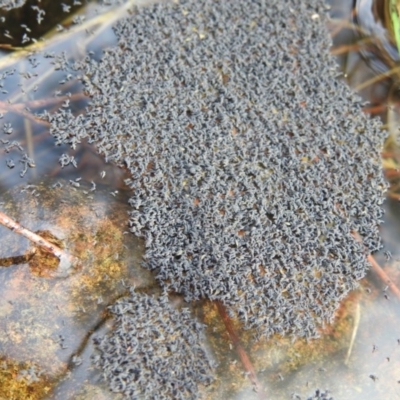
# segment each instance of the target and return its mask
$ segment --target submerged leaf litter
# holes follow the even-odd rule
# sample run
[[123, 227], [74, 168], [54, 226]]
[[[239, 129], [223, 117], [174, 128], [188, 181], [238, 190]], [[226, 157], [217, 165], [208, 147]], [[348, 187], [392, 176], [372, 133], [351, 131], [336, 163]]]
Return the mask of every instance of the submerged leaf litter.
[[[329, 53], [330, 39], [324, 25], [326, 9], [322, 1], [250, 1], [184, 0], [131, 9], [129, 16], [114, 25], [119, 44], [106, 50], [99, 62], [87, 55], [84, 61], [71, 63], [65, 53], [47, 55], [62, 72], [78, 71], [91, 101], [84, 114], [75, 115], [68, 102], [55, 113], [43, 112], [40, 117], [51, 123], [51, 132], [58, 144], [69, 144], [74, 148], [87, 138], [105, 158], [127, 169], [132, 177], [127, 182], [132, 190], [129, 224], [133, 233], [146, 239], [145, 267], [156, 272], [164, 292], [181, 292], [187, 301], [202, 299], [221, 300], [232, 314], [263, 337], [278, 333], [310, 338], [317, 336], [319, 328], [330, 321], [339, 303], [365, 274], [368, 267], [364, 252], [380, 249], [379, 226], [386, 187], [380, 164], [380, 150], [385, 136], [379, 121], [370, 119], [361, 112], [362, 101], [338, 80], [337, 64]], [[111, 309], [115, 317], [115, 330], [96, 340], [100, 355], [93, 361], [102, 368], [111, 389], [132, 398], [178, 398], [199, 397], [198, 384], [211, 382], [211, 365], [200, 345], [202, 327], [191, 319], [187, 313], [178, 313], [169, 306], [165, 297], [154, 298], [132, 291], [130, 297], [121, 298]], [[353, 238], [352, 231], [359, 231], [367, 250]], [[326, 392], [316, 392], [315, 398], [330, 398]], [[74, 161], [64, 157], [59, 163], [66, 165]], [[145, 356], [136, 358], [138, 348]]]

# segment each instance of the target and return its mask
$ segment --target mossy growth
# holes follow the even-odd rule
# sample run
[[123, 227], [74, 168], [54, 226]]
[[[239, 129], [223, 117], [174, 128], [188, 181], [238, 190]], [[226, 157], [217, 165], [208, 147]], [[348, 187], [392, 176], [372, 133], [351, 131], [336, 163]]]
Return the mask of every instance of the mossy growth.
[[51, 386], [44, 375], [42, 375], [36, 364], [30, 363], [31, 362], [19, 363], [5, 359], [0, 359], [0, 400], [17, 400], [21, 399], [28, 400], [36, 400], [44, 398], [49, 391]]

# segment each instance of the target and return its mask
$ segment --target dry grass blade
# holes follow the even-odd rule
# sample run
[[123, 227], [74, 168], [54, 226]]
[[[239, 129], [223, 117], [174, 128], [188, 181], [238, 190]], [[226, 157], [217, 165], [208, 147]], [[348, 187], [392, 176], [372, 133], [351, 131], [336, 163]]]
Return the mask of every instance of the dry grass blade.
[[348, 366], [349, 361], [357, 334], [360, 323], [361, 311], [360, 302], [358, 301], [356, 306], [354, 322], [354, 325], [350, 342], [348, 350], [344, 364]]
[[365, 88], [374, 84], [387, 78], [389, 78], [398, 73], [400, 73], [400, 65], [396, 67], [391, 69], [390, 70], [379, 75], [377, 75], [367, 80], [360, 84], [355, 87], [355, 91], [360, 91]]
[[337, 46], [331, 48], [331, 54], [335, 55], [339, 55], [350, 52], [358, 52], [363, 45], [371, 44], [373, 40], [373, 38], [369, 37], [364, 39], [363, 39], [356, 42], [356, 43]]

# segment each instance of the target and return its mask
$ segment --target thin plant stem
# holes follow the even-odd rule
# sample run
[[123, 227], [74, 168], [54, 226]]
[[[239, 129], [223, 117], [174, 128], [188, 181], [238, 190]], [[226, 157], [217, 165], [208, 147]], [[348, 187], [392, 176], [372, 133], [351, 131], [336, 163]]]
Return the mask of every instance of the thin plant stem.
[[[60, 104], [66, 100], [70, 100], [71, 102], [79, 100], [88, 99], [88, 98], [83, 92], [80, 92], [69, 95], [71, 96], [62, 96], [52, 97], [41, 99], [28, 101], [21, 103], [15, 103], [11, 105], [11, 109], [16, 108], [26, 108], [24, 107], [33, 108], [40, 108], [52, 105]], [[0, 107], [1, 109], [4, 103], [7, 107], [7, 103], [0, 101]]]
[[400, 155], [400, 151], [382, 151], [381, 154], [382, 157], [385, 158], [390, 158], [399, 157]]
[[395, 295], [400, 299], [400, 291], [398, 288], [389, 277], [386, 273], [379, 265], [372, 255], [368, 255], [367, 258], [371, 265], [374, 271], [384, 283], [386, 283]]
[[350, 52], [355, 52], [360, 50], [361, 46], [368, 44], [370, 44], [373, 40], [373, 38], [367, 38], [360, 40], [355, 43], [351, 44], [345, 44], [337, 46], [332, 47], [330, 51], [332, 55], [339, 55]]
[[[35, 148], [33, 142], [33, 137], [32, 126], [29, 118], [24, 118], [24, 129], [27, 146], [27, 151], [30, 158], [34, 159], [35, 157], [34, 152]], [[20, 75], [20, 79], [21, 81], [21, 76], [24, 71], [25, 73], [25, 69], [23, 63], [21, 66]], [[37, 173], [36, 169], [34, 169], [33, 174], [33, 178], [37, 178]], [[24, 92], [23, 97], [24, 101], [26, 101], [28, 96]]]
[[354, 89], [356, 91], [360, 91], [365, 88], [372, 85], [373, 84], [390, 77], [400, 72], [400, 66], [393, 68], [388, 71], [381, 74], [373, 77], [356, 86]]
[[33, 122], [46, 126], [50, 126], [49, 122], [46, 121], [39, 118], [27, 111], [22, 107], [15, 107], [11, 104], [1, 103], [0, 106], [0, 112], [13, 112], [23, 117], [28, 119]]
[[381, 105], [369, 106], [363, 108], [363, 112], [369, 114], [377, 114], [382, 112], [386, 110], [388, 106], [387, 104], [379, 104]]
[[231, 320], [227, 313], [226, 308], [220, 301], [216, 301], [217, 308], [220, 315], [225, 325], [225, 327], [229, 335], [231, 341], [235, 347], [241, 361], [248, 374], [251, 381], [255, 389], [258, 394], [260, 399], [266, 399], [266, 395], [264, 390], [258, 379], [254, 368], [245, 350], [242, 346], [238, 337], [235, 331]]
[[394, 193], [391, 191], [392, 192], [388, 192], [388, 197], [390, 197], [391, 199], [398, 200], [399, 202], [400, 198], [400, 194]]
[[21, 235], [25, 237], [29, 240], [47, 251], [55, 256], [61, 261], [67, 261], [73, 268], [79, 264], [79, 260], [66, 252], [62, 249], [40, 236], [24, 227], [1, 211], [0, 212], [0, 224], [8, 228], [14, 232]]
[[[367, 259], [371, 265], [371, 266], [373, 270], [378, 276], [391, 290], [397, 297], [399, 300], [400, 298], [400, 292], [399, 288], [395, 285], [390, 278], [386, 273], [380, 266], [373, 256], [371, 254], [367, 254]], [[353, 235], [358, 242], [362, 244], [362, 240], [358, 232], [353, 232]]]
[[[331, 36], [333, 33], [333, 36], [337, 34], [340, 30], [336, 31], [336, 26], [339, 26], [341, 30], [342, 29], [347, 28], [354, 31], [358, 32], [360, 34], [365, 36], [369, 36], [371, 33], [355, 23], [348, 20], [340, 19], [333, 19], [333, 18], [329, 20], [328, 24], [328, 28], [332, 30]], [[352, 15], [350, 16], [353, 16], [353, 12]]]

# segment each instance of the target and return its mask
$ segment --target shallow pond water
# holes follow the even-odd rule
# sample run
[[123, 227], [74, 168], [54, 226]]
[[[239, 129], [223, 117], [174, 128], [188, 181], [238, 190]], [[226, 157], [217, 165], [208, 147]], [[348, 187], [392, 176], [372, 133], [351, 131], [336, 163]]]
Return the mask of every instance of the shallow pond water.
[[[105, 309], [133, 285], [148, 293], [158, 292], [152, 276], [139, 265], [144, 251], [142, 243], [126, 232], [127, 203], [129, 192], [124, 184], [124, 171], [103, 160], [90, 143], [83, 143], [74, 149], [55, 143], [49, 132], [49, 125], [33, 114], [69, 105], [79, 115], [88, 101], [71, 65], [90, 51], [99, 59], [102, 49], [115, 43], [110, 21], [124, 14], [126, 6], [120, 5], [111, 12], [109, 8], [90, 3], [80, 10], [86, 21], [73, 27], [70, 33], [55, 32], [35, 55], [24, 52], [4, 53], [0, 61], [3, 85], [0, 95], [0, 110], [2, 114], [0, 140], [0, 201], [2, 209], [33, 231], [49, 232], [69, 249], [87, 257], [83, 269], [65, 278], [52, 278], [53, 266], [43, 267], [42, 262], [32, 264], [31, 244], [0, 226], [2, 242], [1, 259], [23, 256], [0, 270], [0, 397], [11, 398], [119, 399], [119, 395], [108, 391], [99, 371], [92, 366], [90, 360], [95, 351], [92, 340], [94, 334], [104, 334], [114, 328]], [[275, 337], [265, 340], [254, 340], [254, 332], [244, 330], [236, 321], [224, 322], [224, 311], [215, 302], [184, 303], [181, 297], [171, 294], [171, 302], [176, 308], [189, 307], [195, 317], [206, 325], [204, 343], [210, 355], [218, 364], [215, 370], [215, 382], [201, 392], [202, 397], [213, 399], [260, 399], [260, 394], [254, 392], [251, 374], [252, 368], [269, 399], [306, 399], [317, 390], [328, 390], [335, 399], [365, 399], [400, 398], [400, 302], [384, 282], [372, 272], [360, 284], [360, 288], [349, 295], [340, 308], [332, 325], [324, 328], [319, 339], [309, 341]], [[394, 196], [385, 203], [386, 215], [381, 230], [385, 247], [375, 258], [395, 283], [400, 283], [400, 204]], [[377, 73], [368, 69], [361, 74], [357, 72], [362, 59], [357, 52], [341, 61], [353, 86], [360, 85]], [[376, 106], [382, 103], [388, 94], [389, 84], [386, 80], [383, 85], [363, 87], [362, 94]], [[384, 160], [392, 172], [398, 168], [397, 147], [390, 147], [391, 156]], [[336, 47], [348, 39], [345, 32], [336, 34]], [[16, 70], [11, 76], [5, 71]]]
[[2, 242], [0, 261], [2, 265], [0, 277], [0, 349], [5, 369], [13, 368], [20, 380], [11, 375], [0, 380], [4, 398], [22, 398], [22, 393], [16, 392], [23, 389], [23, 381], [43, 390], [42, 395], [70, 371], [83, 362], [81, 355], [85, 348], [91, 332], [104, 324], [107, 318], [106, 308], [117, 299], [127, 293], [127, 288], [131, 286], [150, 288], [154, 283], [149, 272], [145, 274], [140, 266], [143, 244], [124, 231], [128, 205], [124, 202], [115, 201], [111, 204], [100, 190], [86, 194], [84, 190], [71, 190], [68, 183], [64, 186], [59, 186], [59, 181], [50, 180], [32, 185], [21, 185], [7, 192], [2, 196], [2, 209], [7, 215], [18, 219], [22, 225], [64, 248], [80, 259], [79, 266], [62, 274], [53, 257], [30, 244], [28, 240], [1, 226], [0, 231]]

